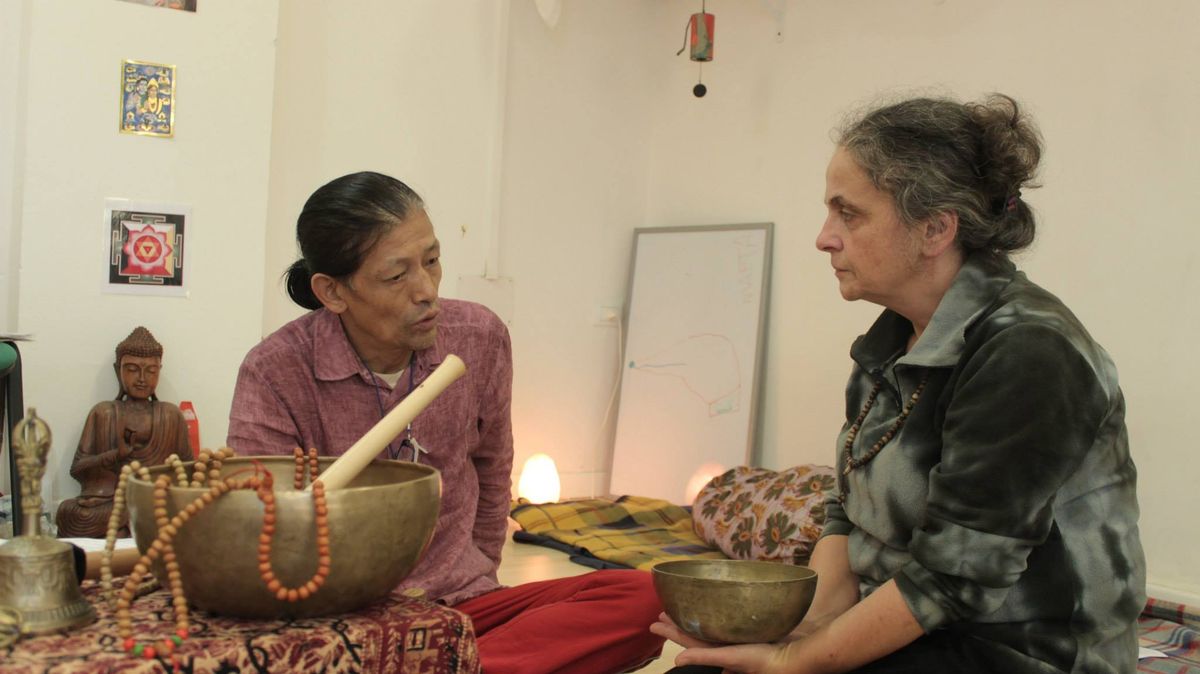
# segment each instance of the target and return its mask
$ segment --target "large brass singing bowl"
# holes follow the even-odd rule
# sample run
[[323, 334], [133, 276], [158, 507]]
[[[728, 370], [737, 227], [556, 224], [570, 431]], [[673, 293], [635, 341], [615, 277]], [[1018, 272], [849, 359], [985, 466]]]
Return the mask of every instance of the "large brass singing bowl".
[[653, 567], [652, 574], [655, 589], [666, 612], [683, 631], [705, 641], [723, 643], [758, 643], [775, 641], [787, 635], [800, 623], [812, 603], [817, 583], [817, 574], [811, 568], [780, 563], [739, 560], [686, 560], [660, 563]]
[[[327, 516], [330, 540], [330, 572], [324, 585], [309, 598], [295, 602], [280, 601], [266, 589], [259, 570], [258, 549], [264, 509], [254, 490], [237, 490], [224, 494], [185, 523], [173, 540], [188, 604], [216, 614], [250, 618], [310, 617], [351, 612], [387, 595], [412, 571], [432, 537], [440, 505], [440, 474], [432, 467], [407, 462], [378, 460], [368, 465], [347, 487], [327, 492]], [[294, 458], [285, 456], [273, 457], [236, 457], [223, 462], [222, 475], [238, 473], [246, 476], [256, 460], [273, 474], [276, 499], [276, 527], [271, 549], [271, 565], [276, 576], [287, 588], [305, 584], [317, 570], [315, 515], [311, 492], [294, 490]], [[130, 478], [127, 495], [132, 529], [138, 548], [144, 553], [158, 535], [153, 513], [153, 478], [171, 469], [161, 466], [150, 469], [152, 481]], [[171, 518], [208, 489], [172, 486], [168, 491], [167, 510]], [[153, 565], [155, 576], [167, 587], [165, 568], [160, 561]], [[323, 471], [334, 459], [322, 458], [320, 467]], [[193, 465], [185, 463], [190, 477]]]

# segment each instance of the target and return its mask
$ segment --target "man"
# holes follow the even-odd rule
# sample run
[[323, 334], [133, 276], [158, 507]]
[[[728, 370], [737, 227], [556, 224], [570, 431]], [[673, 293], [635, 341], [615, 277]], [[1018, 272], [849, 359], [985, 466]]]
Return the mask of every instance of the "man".
[[658, 655], [663, 640], [647, 632], [661, 609], [646, 572], [606, 571], [503, 589], [495, 576], [507, 528], [513, 454], [511, 424], [511, 346], [506, 327], [491, 311], [474, 303], [439, 299], [440, 247], [420, 197], [400, 181], [368, 171], [336, 179], [311, 195], [298, 219], [297, 234], [302, 256], [287, 272], [288, 295], [311, 312], [284, 326], [249, 352], [240, 370], [230, 418], [228, 444], [242, 454], [289, 454], [298, 446], [337, 456], [346, 450], [452, 353], [463, 359], [468, 373], [444, 390], [384, 452], [385, 457], [427, 463], [442, 471], [443, 500], [433, 540], [420, 563], [402, 586], [423, 589], [429, 598], [452, 606], [472, 616], [484, 670], [490, 674], [552, 672], [623, 672], [639, 667]]

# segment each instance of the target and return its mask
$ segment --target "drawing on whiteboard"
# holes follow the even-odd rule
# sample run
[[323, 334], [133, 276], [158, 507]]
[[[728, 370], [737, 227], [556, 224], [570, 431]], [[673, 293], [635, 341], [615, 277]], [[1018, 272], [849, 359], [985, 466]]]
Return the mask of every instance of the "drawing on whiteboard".
[[706, 405], [710, 417], [737, 412], [740, 408], [742, 377], [736, 351], [733, 342], [724, 335], [704, 333], [689, 336], [649, 356], [629, 361], [629, 369], [651, 375], [677, 378], [683, 386]]

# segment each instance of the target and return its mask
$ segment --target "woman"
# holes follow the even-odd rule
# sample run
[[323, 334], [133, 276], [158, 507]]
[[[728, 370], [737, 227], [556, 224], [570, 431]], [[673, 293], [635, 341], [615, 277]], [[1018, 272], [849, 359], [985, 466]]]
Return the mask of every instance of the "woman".
[[[1032, 243], [1036, 221], [1020, 190], [1030, 186], [1042, 151], [1037, 132], [1012, 99], [997, 95], [977, 104], [917, 98], [871, 111], [844, 129], [827, 171], [827, 218], [815, 243], [830, 259], [844, 299], [865, 299], [886, 309], [851, 349], [854, 366], [847, 388], [846, 422], [837, 442], [839, 485], [810, 565], [819, 572], [818, 593], [805, 621], [785, 643], [711, 648], [683, 634], [663, 615], [651, 630], [686, 646], [676, 664], [708, 665], [740, 672], [1132, 672], [1136, 665], [1136, 618], [1144, 603], [1144, 559], [1137, 532], [1136, 472], [1128, 451], [1122, 396], [1111, 360], [1063, 303], [1016, 271], [1007, 255]], [[690, 666], [677, 671], [718, 671]]]

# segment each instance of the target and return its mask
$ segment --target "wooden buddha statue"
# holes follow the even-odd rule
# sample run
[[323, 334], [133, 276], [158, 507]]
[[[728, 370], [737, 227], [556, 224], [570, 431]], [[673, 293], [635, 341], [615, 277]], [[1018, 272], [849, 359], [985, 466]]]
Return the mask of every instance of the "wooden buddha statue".
[[[186, 424], [180, 409], [173, 404], [159, 401], [155, 395], [161, 364], [163, 348], [146, 328], [139, 326], [117, 346], [114, 366], [120, 386], [117, 399], [96, 404], [89, 413], [69, 472], [82, 486], [80, 496], [61, 502], [56, 519], [59, 537], [81, 537], [104, 538], [113, 506], [114, 493], [122, 467], [135, 459], [145, 466], [162, 465], [170, 454], [177, 454], [184, 462], [193, 459]], [[118, 531], [121, 536], [129, 536], [127, 512], [123, 515]]]

